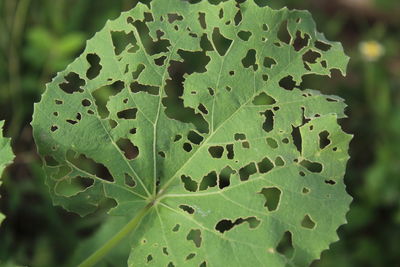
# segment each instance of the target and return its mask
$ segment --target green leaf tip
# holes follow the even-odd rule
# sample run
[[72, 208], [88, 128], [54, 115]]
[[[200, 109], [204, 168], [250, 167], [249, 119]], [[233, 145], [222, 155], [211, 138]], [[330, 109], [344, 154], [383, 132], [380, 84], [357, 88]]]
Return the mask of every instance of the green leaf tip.
[[337, 239], [336, 229], [343, 224], [351, 201], [343, 182], [351, 137], [341, 129], [337, 119], [345, 117], [344, 110], [346, 106], [341, 98], [301, 87], [303, 75], [329, 75], [334, 68], [345, 74], [348, 60], [340, 43], [328, 41], [317, 29], [309, 12], [284, 9], [278, 10], [259, 6], [253, 1], [207, 1], [153, 0], [147, 5], [140, 3], [115, 20], [107, 22], [105, 27], [87, 42], [86, 50], [50, 83], [35, 109], [33, 124], [35, 140], [44, 163], [47, 184], [55, 204], [82, 215], [90, 214], [106, 199], [113, 199], [116, 204], [108, 213], [133, 218], [151, 205], [130, 235], [131, 249], [128, 266], [267, 266], [307, 266]]

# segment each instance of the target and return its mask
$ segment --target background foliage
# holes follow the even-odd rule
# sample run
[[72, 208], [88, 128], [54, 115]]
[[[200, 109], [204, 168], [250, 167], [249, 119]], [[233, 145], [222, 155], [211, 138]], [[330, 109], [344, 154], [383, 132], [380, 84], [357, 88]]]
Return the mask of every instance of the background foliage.
[[[333, 245], [331, 250], [324, 252], [320, 261], [313, 262], [315, 266], [394, 266], [400, 262], [400, 226], [400, 101], [400, 27], [400, 2], [389, 0], [309, 0], [305, 1], [287, 0], [254, 0], [278, 8], [286, 5], [291, 8], [311, 10], [319, 29], [331, 40], [340, 40], [351, 59], [347, 78], [333, 72], [333, 78], [327, 83], [324, 77], [310, 77], [305, 80], [306, 87], [318, 89], [327, 94], [335, 94], [347, 99], [349, 119], [341, 121], [346, 131], [355, 134], [350, 151], [351, 158], [346, 178], [349, 193], [355, 198], [348, 216], [349, 224], [339, 229], [341, 241]], [[13, 138], [13, 145], [16, 156], [15, 164], [8, 169], [2, 179], [0, 211], [8, 216], [0, 228], [0, 261], [32, 266], [58, 266], [66, 261], [80, 242], [91, 235], [104, 219], [104, 214], [100, 212], [84, 219], [53, 206], [49, 198], [48, 190], [43, 183], [43, 175], [32, 139], [30, 122], [34, 103], [38, 101], [46, 83], [83, 50], [85, 40], [101, 29], [107, 19], [116, 18], [122, 10], [128, 10], [136, 0], [93, 1], [85, 0], [0, 0], [0, 120], [7, 119], [5, 135]], [[360, 45], [371, 40], [376, 41], [383, 47], [382, 55], [372, 58], [360, 51]]]

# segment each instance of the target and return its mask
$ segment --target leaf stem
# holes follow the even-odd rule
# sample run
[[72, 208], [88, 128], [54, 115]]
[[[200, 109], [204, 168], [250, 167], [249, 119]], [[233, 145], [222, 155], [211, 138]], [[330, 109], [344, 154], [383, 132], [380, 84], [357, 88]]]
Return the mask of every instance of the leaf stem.
[[100, 248], [91, 255], [77, 267], [89, 267], [93, 266], [107, 254], [111, 250], [123, 239], [131, 233], [138, 225], [145, 216], [150, 210], [153, 205], [153, 202], [151, 202], [142, 209], [137, 215], [106, 243]]

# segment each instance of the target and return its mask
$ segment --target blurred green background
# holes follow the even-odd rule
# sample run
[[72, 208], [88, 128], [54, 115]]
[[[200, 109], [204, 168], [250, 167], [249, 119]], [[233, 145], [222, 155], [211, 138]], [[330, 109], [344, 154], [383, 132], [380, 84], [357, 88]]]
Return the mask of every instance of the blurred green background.
[[[347, 78], [334, 71], [332, 78], [322, 77], [306, 77], [303, 86], [318, 89], [327, 94], [336, 94], [346, 99], [348, 119], [341, 121], [346, 131], [355, 135], [350, 148], [351, 159], [348, 165], [346, 180], [348, 191], [354, 198], [348, 217], [349, 223], [339, 229], [340, 242], [333, 244], [330, 250], [323, 252], [321, 259], [314, 262], [312, 266], [400, 266], [400, 1], [390, 0], [253, 0], [262, 5], [267, 5], [278, 8], [284, 6], [292, 8], [309, 10], [313, 15], [320, 31], [324, 32], [329, 39], [343, 42], [346, 53], [351, 57]], [[83, 51], [85, 41], [103, 26], [106, 20], [118, 17], [120, 12], [131, 8], [138, 0], [0, 0], [0, 120], [6, 120], [6, 135], [13, 138], [13, 148], [16, 155], [15, 164], [9, 167], [3, 177], [4, 184], [1, 188], [0, 211], [8, 216], [0, 228], [0, 264], [14, 264], [26, 266], [63, 266], [79, 244], [94, 233], [105, 217], [101, 212], [85, 218], [69, 213], [58, 207], [53, 206], [43, 182], [43, 174], [32, 138], [32, 132], [30, 124], [34, 102], [38, 102], [47, 82]]]

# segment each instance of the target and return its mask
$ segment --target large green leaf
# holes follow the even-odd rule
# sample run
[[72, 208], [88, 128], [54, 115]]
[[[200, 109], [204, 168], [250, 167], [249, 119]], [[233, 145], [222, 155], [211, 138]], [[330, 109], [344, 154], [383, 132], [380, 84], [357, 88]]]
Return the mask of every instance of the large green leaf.
[[87, 43], [85, 51], [49, 84], [40, 103], [36, 105], [33, 123], [35, 139], [45, 164], [46, 177], [54, 203], [82, 215], [92, 212], [106, 199], [113, 199], [116, 205], [109, 214], [133, 217], [137, 214], [143, 215], [141, 222], [130, 237], [132, 249], [128, 264], [138, 266], [149, 264], [153, 266], [262, 266], [307, 265], [337, 239], [336, 230], [344, 222], [351, 198], [346, 194], [343, 178], [348, 157], [347, 150], [351, 137], [343, 132], [337, 120], [343, 118], [345, 105], [340, 97], [322, 95], [318, 91], [301, 88], [303, 76], [311, 74], [328, 75], [336, 68], [344, 74], [348, 60], [340, 44], [326, 40], [323, 34], [317, 32], [310, 14], [305, 11], [275, 10], [259, 6], [252, 1], [206, 1], [154, 0], [148, 5], [139, 3], [130, 11], [111, 21]]
[[[3, 131], [4, 121], [0, 121], [0, 178], [5, 168], [6, 167], [11, 163], [14, 158], [14, 155], [11, 148], [10, 143], [10, 139], [6, 138], [4, 138], [2, 133]], [[1, 224], [5, 217], [1, 212], [0, 215], [0, 224]], [[0, 179], [0, 185], [2, 183]]]

